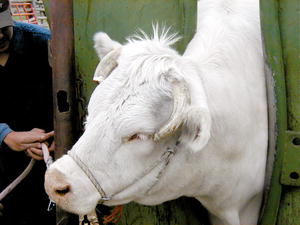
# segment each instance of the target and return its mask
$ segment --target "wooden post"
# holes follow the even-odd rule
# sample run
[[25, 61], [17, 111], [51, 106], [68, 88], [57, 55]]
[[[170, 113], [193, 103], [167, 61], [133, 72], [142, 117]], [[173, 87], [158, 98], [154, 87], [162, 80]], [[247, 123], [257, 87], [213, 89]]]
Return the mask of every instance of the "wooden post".
[[[75, 95], [74, 62], [74, 45], [73, 22], [73, 0], [52, 0], [50, 5], [52, 37], [51, 44], [52, 57], [53, 75], [54, 116], [55, 138], [56, 147], [55, 156], [56, 159], [65, 154], [72, 146], [77, 138], [76, 125]], [[64, 211], [57, 207], [56, 211], [57, 218], [56, 225], [73, 225], [78, 224], [78, 217]]]

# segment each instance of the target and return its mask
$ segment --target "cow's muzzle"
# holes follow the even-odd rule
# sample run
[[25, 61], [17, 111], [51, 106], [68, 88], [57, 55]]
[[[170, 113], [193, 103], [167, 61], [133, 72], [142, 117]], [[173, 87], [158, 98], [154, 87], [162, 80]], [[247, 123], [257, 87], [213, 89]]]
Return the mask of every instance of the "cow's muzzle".
[[70, 184], [67, 182], [66, 181], [65, 175], [63, 174], [58, 170], [54, 168], [47, 170], [46, 174], [45, 175], [45, 188], [47, 193], [54, 202], [60, 202], [60, 199], [66, 197], [66, 195], [70, 194], [72, 189]]

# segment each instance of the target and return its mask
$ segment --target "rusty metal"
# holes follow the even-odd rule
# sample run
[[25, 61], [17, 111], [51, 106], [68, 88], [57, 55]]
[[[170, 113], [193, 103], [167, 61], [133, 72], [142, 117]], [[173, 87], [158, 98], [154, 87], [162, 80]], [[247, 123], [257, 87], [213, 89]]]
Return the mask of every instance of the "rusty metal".
[[[76, 118], [75, 89], [74, 91], [75, 84], [74, 61], [74, 43], [73, 20], [73, 0], [52, 0], [50, 5], [52, 37], [51, 44], [53, 71], [53, 85], [54, 107], [54, 115], [55, 141], [56, 145], [55, 158], [57, 159], [67, 152], [72, 146], [77, 138], [76, 123]], [[71, 225], [78, 224], [78, 217], [68, 213], [58, 208], [56, 210], [57, 225]]]

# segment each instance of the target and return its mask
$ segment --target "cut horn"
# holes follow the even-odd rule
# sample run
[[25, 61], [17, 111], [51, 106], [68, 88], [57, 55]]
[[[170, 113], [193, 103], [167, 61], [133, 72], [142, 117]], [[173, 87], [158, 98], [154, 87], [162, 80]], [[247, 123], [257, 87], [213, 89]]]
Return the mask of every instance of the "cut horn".
[[108, 77], [109, 75], [113, 70], [115, 68], [118, 66], [117, 60], [120, 55], [121, 49], [122, 48], [118, 48], [114, 50], [113, 50], [106, 55], [101, 61], [98, 65], [96, 69], [94, 74], [93, 81], [100, 83]]
[[161, 139], [171, 135], [172, 134], [179, 128], [180, 128], [184, 121], [184, 112], [186, 108], [186, 106], [190, 104], [190, 97], [189, 90], [185, 81], [183, 80], [178, 80], [176, 79], [172, 81], [173, 87], [173, 110], [169, 120], [168, 121], [158, 132], [154, 134], [154, 141], [157, 141]]

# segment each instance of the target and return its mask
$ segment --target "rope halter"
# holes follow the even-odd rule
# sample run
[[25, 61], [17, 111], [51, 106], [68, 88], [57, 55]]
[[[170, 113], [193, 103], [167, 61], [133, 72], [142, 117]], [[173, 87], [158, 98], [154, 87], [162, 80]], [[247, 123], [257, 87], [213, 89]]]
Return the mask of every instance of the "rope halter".
[[142, 174], [137, 177], [130, 183], [127, 186], [113, 194], [109, 196], [107, 196], [107, 195], [99, 182], [98, 182], [93, 174], [86, 164], [78, 157], [74, 151], [69, 151], [68, 154], [73, 160], [76, 163], [89, 179], [99, 193], [101, 197], [98, 204], [102, 204], [103, 202], [111, 200], [113, 197], [133, 185], [152, 171], [160, 165], [162, 165], [154, 182], [153, 183], [145, 193], [149, 193], [152, 188], [158, 183], [170, 160], [172, 156], [174, 156], [177, 150], [177, 147], [179, 144], [178, 140], [175, 145], [171, 148], [172, 147], [168, 147], [162, 154], [161, 157], [148, 167]]
[[101, 197], [100, 202], [102, 201], [106, 201], [110, 200], [110, 198], [106, 196], [106, 194], [99, 183], [96, 179], [92, 172], [89, 169], [83, 162], [75, 153], [74, 151], [68, 151], [68, 154], [73, 160], [80, 168], [82, 170], [92, 183], [96, 189], [100, 194]]

